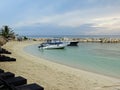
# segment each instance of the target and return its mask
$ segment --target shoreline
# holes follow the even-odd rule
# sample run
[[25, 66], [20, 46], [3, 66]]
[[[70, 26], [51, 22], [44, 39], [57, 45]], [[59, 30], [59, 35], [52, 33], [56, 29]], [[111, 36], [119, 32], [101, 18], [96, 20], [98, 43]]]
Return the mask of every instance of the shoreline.
[[[18, 60], [15, 62], [5, 62], [0, 63], [0, 67], [1, 67], [6, 70], [9, 71], [16, 73], [17, 75], [21, 75], [28, 79], [28, 83], [32, 82], [36, 82], [46, 88], [44, 89], [46, 90], [112, 90], [120, 87], [120, 80], [115, 78], [106, 76], [91, 72], [82, 70], [78, 70], [78, 69], [63, 65], [40, 58], [36, 56], [31, 55], [23, 50], [24, 47], [26, 46], [36, 44], [41, 42], [35, 41], [21, 41], [23, 42], [11, 41], [13, 42], [9, 42], [3, 47], [12, 52], [12, 57], [14, 57]], [[32, 72], [32, 76], [31, 74]], [[35, 77], [32, 77], [33, 76]]]
[[[47, 57], [43, 57], [36, 55], [32, 55], [37, 57], [48, 61], [51, 62], [62, 65], [72, 68], [84, 71], [97, 74], [104, 76], [113, 78], [118, 79], [120, 79], [119, 74], [117, 75], [119, 76], [115, 75], [111, 75], [104, 72], [100, 72], [88, 69], [81, 67], [80, 67], [73, 65], [67, 64], [57, 61], [53, 59], [45, 58]], [[30, 54], [31, 55], [33, 54], [25, 50], [25, 48], [31, 46], [38, 45], [38, 42], [37, 44], [33, 44], [28, 46], [26, 46], [23, 48], [25, 52]]]
[[[61, 65], [62, 67], [62, 65], [67, 67], [70, 68], [83, 71], [96, 74], [98, 75], [107, 77], [115, 79], [119, 79], [120, 81], [120, 77], [109, 75], [102, 73], [97, 72], [88, 70], [88, 69], [81, 68], [70, 65], [69, 65], [62, 63], [52, 60], [51, 60], [47, 58], [40, 57], [36, 56], [36, 57], [41, 58], [41, 59], [46, 61], [49, 62]], [[23, 51], [29, 54], [32, 55], [31, 53], [27, 52], [25, 50]], [[32, 43], [32, 45], [33, 45], [33, 44]], [[29, 46], [29, 45], [28, 44], [28, 46]], [[27, 46], [26, 45], [26, 47], [27, 47]], [[24, 46], [24, 48], [25, 48], [25, 47]], [[34, 56], [34, 55], [33, 54], [33, 56]]]

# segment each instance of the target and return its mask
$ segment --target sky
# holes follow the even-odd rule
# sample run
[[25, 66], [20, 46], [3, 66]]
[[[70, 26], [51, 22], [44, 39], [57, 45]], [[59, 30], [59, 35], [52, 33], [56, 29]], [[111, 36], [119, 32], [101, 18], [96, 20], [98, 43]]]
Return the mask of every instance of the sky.
[[17, 34], [24, 35], [120, 35], [120, 0], [0, 0], [0, 27], [7, 25], [13, 29]]

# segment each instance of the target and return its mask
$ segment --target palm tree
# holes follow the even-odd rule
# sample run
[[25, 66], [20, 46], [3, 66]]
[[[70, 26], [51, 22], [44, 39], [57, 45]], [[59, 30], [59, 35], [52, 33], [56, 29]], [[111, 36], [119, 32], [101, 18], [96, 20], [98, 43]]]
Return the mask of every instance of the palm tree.
[[2, 27], [0, 31], [0, 35], [7, 39], [12, 38], [12, 40], [15, 36], [14, 32], [12, 32], [14, 31], [10, 29], [12, 28], [8, 28], [10, 27], [6, 25]]

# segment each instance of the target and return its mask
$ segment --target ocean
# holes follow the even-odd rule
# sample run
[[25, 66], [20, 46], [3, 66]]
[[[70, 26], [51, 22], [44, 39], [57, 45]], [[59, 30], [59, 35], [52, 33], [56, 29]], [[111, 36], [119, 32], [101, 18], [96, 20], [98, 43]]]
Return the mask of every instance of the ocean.
[[27, 35], [27, 37], [32, 38], [59, 38], [63, 37], [74, 38], [120, 38], [120, 35]]
[[88, 71], [93, 72], [100, 74], [109, 76], [117, 78], [120, 78], [120, 43], [78, 43], [80, 44], [76, 47], [72, 47], [68, 46], [64, 48], [66, 49], [56, 50], [58, 49], [50, 50], [42, 50], [37, 47], [39, 46], [38, 44], [25, 47], [24, 50], [26, 52], [41, 58], [43, 58], [50, 61], [66, 65], [71, 67]]

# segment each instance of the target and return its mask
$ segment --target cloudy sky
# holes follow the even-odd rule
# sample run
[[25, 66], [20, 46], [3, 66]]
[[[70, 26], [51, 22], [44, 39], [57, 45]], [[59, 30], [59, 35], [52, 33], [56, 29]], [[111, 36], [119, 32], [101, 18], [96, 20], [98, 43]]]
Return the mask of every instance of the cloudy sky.
[[17, 33], [21, 35], [23, 34], [30, 35], [34, 34], [41, 35], [54, 35], [52, 34], [58, 35], [62, 35], [60, 34], [67, 35], [71, 34], [74, 35], [89, 35], [112, 34], [119, 34], [120, 36], [120, 0], [0, 0], [0, 24], [1, 28], [3, 25], [8, 25]]

